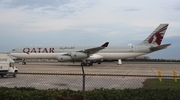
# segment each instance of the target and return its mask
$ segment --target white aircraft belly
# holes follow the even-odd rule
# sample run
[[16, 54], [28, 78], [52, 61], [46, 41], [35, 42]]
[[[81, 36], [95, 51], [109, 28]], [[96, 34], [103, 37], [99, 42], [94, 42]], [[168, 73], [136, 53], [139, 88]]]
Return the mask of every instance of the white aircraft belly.
[[[56, 59], [58, 55], [62, 55], [64, 53], [29, 53], [31, 54], [23, 53], [10, 53], [11, 55], [18, 58], [27, 59]], [[94, 55], [98, 55], [102, 57], [102, 59], [122, 59], [132, 57], [139, 56], [144, 54], [146, 53], [98, 53]]]
[[134, 57], [146, 54], [147, 53], [99, 53], [97, 54], [103, 56], [103, 59], [122, 59]]
[[10, 53], [11, 55], [17, 58], [30, 59], [56, 59], [58, 55], [61, 55], [63, 53], [28, 53], [30, 54], [24, 53]]

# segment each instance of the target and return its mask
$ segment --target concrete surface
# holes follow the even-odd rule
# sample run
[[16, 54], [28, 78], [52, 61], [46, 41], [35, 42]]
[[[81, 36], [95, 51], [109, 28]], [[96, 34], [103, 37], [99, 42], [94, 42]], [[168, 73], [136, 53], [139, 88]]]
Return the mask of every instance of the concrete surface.
[[[158, 70], [162, 70], [162, 75], [173, 75], [173, 71], [176, 71], [179, 76], [180, 68], [180, 64], [172, 63], [157, 63], [159, 64], [149, 63], [145, 64], [137, 63], [133, 64], [133, 63], [129, 64], [127, 63], [122, 65], [118, 65], [114, 62], [105, 62], [100, 65], [96, 64], [93, 66], [84, 66], [84, 69], [86, 74], [95, 74], [95, 76], [86, 76], [85, 85], [86, 86], [85, 90], [91, 90], [97, 88], [107, 88], [111, 89], [112, 88], [121, 89], [130, 88], [134, 89], [135, 88], [139, 88], [143, 87], [143, 84], [144, 80], [148, 77], [144, 77], [122, 76], [100, 76], [97, 74], [109, 74], [130, 75], [156, 75], [158, 74]], [[9, 77], [1, 78], [0, 79], [0, 86], [7, 87], [34, 87], [38, 89], [47, 89], [51, 88], [66, 89], [68, 88], [74, 90], [82, 90], [82, 76], [78, 75], [46, 75], [26, 74], [18, 74], [16, 78]], [[28, 62], [27, 65], [23, 65], [20, 63], [16, 63], [15, 66], [19, 68], [19, 72], [48, 73], [76, 73], [81, 74], [82, 70], [80, 64], [78, 63], [72, 64], [74, 63], [60, 63], [52, 62], [54, 63], [46, 62]]]

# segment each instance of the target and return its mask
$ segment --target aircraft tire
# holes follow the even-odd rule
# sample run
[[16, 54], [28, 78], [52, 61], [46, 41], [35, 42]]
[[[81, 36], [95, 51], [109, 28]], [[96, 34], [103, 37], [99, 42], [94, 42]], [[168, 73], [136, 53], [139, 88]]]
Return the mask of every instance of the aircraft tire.
[[3, 79], [4, 75], [4, 74], [2, 74], [0, 75]]
[[81, 64], [81, 66], [85, 66], [86, 65], [83, 61]]
[[89, 66], [93, 66], [93, 65], [92, 61], [90, 64], [89, 62]]
[[13, 77], [17, 77], [17, 74], [16, 73], [18, 72], [17, 69], [13, 75]]
[[26, 65], [26, 62], [22, 62], [23, 65]]
[[16, 77], [18, 75], [14, 74], [13, 73], [13, 77]]
[[100, 60], [98, 63], [99, 64], [101, 64]]

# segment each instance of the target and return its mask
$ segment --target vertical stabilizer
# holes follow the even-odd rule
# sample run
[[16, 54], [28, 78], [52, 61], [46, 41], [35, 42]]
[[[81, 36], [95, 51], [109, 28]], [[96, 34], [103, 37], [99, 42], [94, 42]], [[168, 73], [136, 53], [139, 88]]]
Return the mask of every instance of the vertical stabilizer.
[[146, 39], [144, 41], [139, 44], [140, 45], [145, 45], [156, 46], [161, 45], [161, 43], [165, 34], [166, 30], [167, 29], [169, 24], [160, 24]]

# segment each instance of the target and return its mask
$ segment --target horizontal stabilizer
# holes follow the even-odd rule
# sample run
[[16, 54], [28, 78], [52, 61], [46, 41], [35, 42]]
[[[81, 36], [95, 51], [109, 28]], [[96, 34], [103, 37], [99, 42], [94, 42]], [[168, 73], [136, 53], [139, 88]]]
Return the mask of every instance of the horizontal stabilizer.
[[156, 51], [167, 48], [167, 47], [171, 45], [172, 44], [165, 44], [155, 47], [150, 47], [151, 52], [152, 51]]

